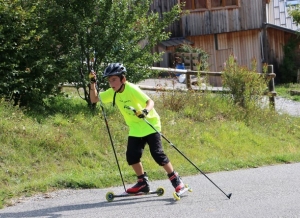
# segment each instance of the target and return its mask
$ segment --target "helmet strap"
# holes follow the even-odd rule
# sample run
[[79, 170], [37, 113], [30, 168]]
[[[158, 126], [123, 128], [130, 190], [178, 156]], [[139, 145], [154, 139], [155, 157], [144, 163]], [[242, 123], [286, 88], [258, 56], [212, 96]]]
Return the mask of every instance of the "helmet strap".
[[119, 91], [120, 92], [121, 89], [123, 88], [124, 84], [123, 82], [122, 84], [118, 90], [114, 93], [113, 102], [113, 108], [115, 105], [115, 101], [116, 95]]

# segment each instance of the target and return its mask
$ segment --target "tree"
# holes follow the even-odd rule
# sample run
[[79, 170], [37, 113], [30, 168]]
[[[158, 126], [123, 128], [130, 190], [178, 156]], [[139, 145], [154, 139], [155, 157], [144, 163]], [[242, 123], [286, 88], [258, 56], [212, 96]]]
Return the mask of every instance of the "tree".
[[295, 53], [298, 43], [299, 45], [299, 38], [292, 38], [283, 46], [284, 56], [282, 62], [279, 67], [279, 73], [278, 78], [281, 83], [285, 83], [296, 82], [297, 80], [297, 67], [296, 63], [297, 59], [296, 51]]
[[[278, 76], [281, 83], [296, 82], [297, 78], [296, 52], [295, 51], [297, 46], [299, 42], [299, 37], [297, 36], [290, 39], [283, 47], [284, 53], [284, 57], [282, 62], [279, 67], [280, 67], [280, 73]], [[288, 12], [291, 17], [292, 17], [294, 22], [299, 25], [300, 21], [300, 7], [298, 4], [297, 6], [293, 6], [288, 8]]]
[[[177, 19], [181, 11], [179, 5], [174, 6], [171, 11], [166, 13], [161, 17], [156, 13], [149, 10], [152, 1], [146, 0], [83, 0], [34, 0], [28, 1], [16, 0], [12, 1], [6, 0], [0, 0], [1, 32], [0, 38], [1, 56], [0, 72], [1, 76], [0, 95], [7, 97], [19, 91], [22, 105], [36, 104], [41, 102], [46, 97], [58, 93], [57, 84], [65, 82], [74, 82], [78, 87], [84, 89], [83, 99], [90, 103], [87, 86], [89, 72], [93, 69], [97, 72], [102, 72], [107, 63], [114, 62], [121, 62], [126, 65], [128, 72], [127, 76], [132, 82], [136, 82], [149, 76], [150, 72], [147, 67], [160, 60], [160, 54], [150, 52], [155, 44], [169, 37], [169, 33], [165, 31], [166, 27]], [[104, 88], [105, 84], [100, 77], [98, 88]], [[15, 96], [15, 101], [19, 99]]]
[[300, 24], [300, 5], [295, 5], [297, 6], [290, 6], [288, 9], [288, 13], [293, 19], [293, 20], [296, 24]]

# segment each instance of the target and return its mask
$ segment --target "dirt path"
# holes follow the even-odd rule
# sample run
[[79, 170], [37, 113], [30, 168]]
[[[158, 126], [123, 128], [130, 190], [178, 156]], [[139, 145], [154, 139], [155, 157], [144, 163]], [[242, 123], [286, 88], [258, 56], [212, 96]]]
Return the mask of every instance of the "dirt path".
[[[141, 81], [141, 82], [137, 84], [147, 89], [149, 86], [149, 89], [155, 87], [159, 88], [160, 87], [171, 89], [186, 89], [186, 84], [182, 83], [180, 83], [175, 79], [177, 78], [163, 78], [161, 79], [148, 79]], [[285, 113], [289, 114], [293, 116], [300, 116], [300, 102], [296, 102], [291, 100], [285, 99], [281, 97], [276, 97], [275, 100], [275, 108], [280, 114]], [[192, 86], [193, 88], [197, 88], [197, 86]]]

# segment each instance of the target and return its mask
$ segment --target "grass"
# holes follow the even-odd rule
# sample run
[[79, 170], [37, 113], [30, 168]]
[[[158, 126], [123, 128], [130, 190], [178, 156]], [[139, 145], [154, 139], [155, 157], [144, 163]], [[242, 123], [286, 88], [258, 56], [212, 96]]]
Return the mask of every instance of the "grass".
[[300, 95], [293, 95], [293, 97], [290, 93], [292, 90], [300, 92], [300, 84], [294, 83], [290, 83], [286, 84], [281, 84], [276, 86], [276, 91], [278, 95], [282, 97], [287, 98], [294, 101], [299, 101], [300, 103]]
[[[45, 110], [38, 111], [32, 110], [25, 111], [11, 106], [2, 100], [0, 106], [0, 163], [1, 167], [0, 176], [0, 207], [12, 205], [19, 196], [30, 196], [40, 192], [48, 192], [59, 189], [102, 188], [122, 185], [100, 106], [93, 112], [89, 110], [85, 102], [78, 97], [76, 93], [68, 91], [69, 95], [53, 98], [47, 100]], [[300, 117], [294, 117], [284, 114], [278, 114], [274, 111], [267, 108], [258, 107], [246, 110], [234, 105], [228, 96], [218, 95], [207, 93], [164, 92], [152, 96], [156, 103], [156, 108], [161, 117], [163, 134], [204, 172], [228, 171], [243, 168], [249, 168], [275, 164], [300, 162]], [[105, 109], [119, 163], [126, 183], [134, 183], [136, 178], [132, 169], [126, 164], [125, 156], [128, 128], [118, 110], [107, 105]], [[198, 171], [164, 140], [164, 148], [176, 170], [183, 176], [198, 174]], [[151, 180], [166, 179], [165, 172], [152, 159], [147, 147], [143, 156], [143, 164]]]

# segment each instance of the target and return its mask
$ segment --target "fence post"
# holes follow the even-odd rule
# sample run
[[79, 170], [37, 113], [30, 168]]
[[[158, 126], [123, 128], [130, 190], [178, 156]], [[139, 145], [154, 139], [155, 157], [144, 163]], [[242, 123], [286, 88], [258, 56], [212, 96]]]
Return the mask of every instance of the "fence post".
[[267, 76], [269, 80], [269, 102], [270, 108], [271, 106], [274, 110], [275, 108], [275, 95], [276, 95], [274, 79], [276, 76], [276, 75], [273, 70], [273, 65], [268, 65], [268, 72]]
[[191, 84], [191, 73], [190, 75], [189, 70], [187, 70], [186, 75], [186, 83], [187, 89], [192, 89]]

